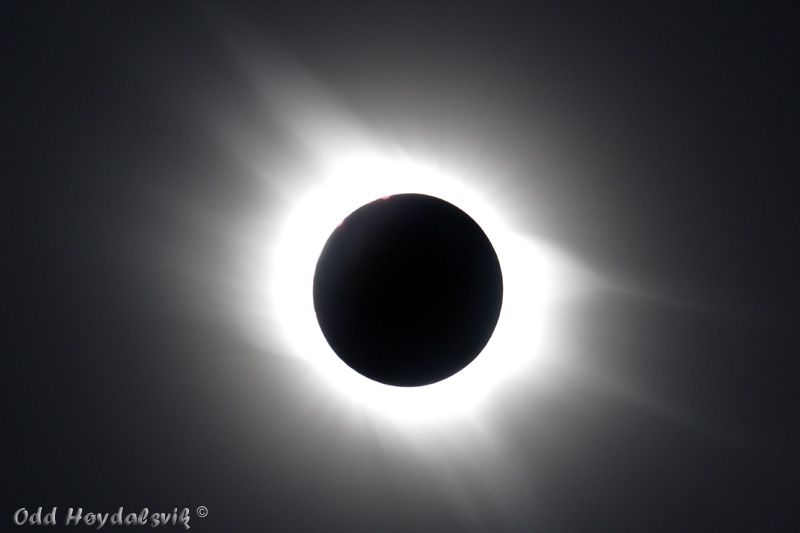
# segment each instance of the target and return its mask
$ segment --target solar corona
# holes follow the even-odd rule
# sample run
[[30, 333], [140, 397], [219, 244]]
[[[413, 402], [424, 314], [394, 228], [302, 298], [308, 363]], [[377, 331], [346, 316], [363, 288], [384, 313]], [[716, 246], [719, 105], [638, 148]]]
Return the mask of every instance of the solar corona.
[[[494, 188], [480, 176], [465, 177], [442, 166], [404, 156], [361, 149], [335, 155], [314, 179], [298, 181], [277, 236], [263, 248], [267, 268], [252, 270], [252, 287], [263, 286], [265, 300], [251, 299], [253, 306], [242, 321], [256, 342], [273, 343], [305, 364], [321, 402], [334, 402], [354, 413], [368, 412], [371, 419], [388, 423], [467, 422], [478, 415], [476, 409], [498, 401], [505, 384], [546, 363], [541, 347], [543, 310], [562, 278], [555, 275], [549, 253], [529, 237], [516, 232], [506, 221], [507, 210]], [[273, 320], [279, 336], [271, 338], [263, 333], [264, 318]], [[267, 309], [258, 302], [271, 303]]]

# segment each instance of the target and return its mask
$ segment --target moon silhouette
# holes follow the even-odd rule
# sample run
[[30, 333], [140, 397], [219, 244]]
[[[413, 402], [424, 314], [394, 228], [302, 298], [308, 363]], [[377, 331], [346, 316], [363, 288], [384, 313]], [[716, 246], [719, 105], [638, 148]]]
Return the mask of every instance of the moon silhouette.
[[499, 261], [490, 241], [478, 224], [462, 210], [442, 199], [420, 194], [401, 194], [370, 202], [351, 213], [333, 232], [324, 246], [316, 266], [313, 285], [314, 306], [320, 327], [330, 347], [351, 368], [369, 379], [389, 385], [408, 387], [428, 385], [450, 377], [470, 364], [480, 353], [491, 338], [499, 317], [503, 298], [503, 280]]

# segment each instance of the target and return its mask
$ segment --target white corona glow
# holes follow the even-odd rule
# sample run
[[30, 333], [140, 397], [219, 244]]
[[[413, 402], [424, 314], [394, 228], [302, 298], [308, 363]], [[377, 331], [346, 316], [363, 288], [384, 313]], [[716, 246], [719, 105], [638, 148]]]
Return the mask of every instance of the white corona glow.
[[[469, 416], [472, 409], [507, 378], [533, 362], [536, 357], [543, 305], [547, 297], [548, 277], [546, 261], [530, 240], [516, 234], [506, 225], [496, 207], [490, 204], [490, 192], [436, 168], [408, 160], [372, 155], [359, 155], [335, 162], [324, 176], [296, 200], [273, 249], [269, 290], [274, 317], [278, 320], [282, 339], [291, 352], [314, 366], [332, 391], [352, 404], [362, 406], [396, 420], [424, 420]], [[404, 193], [420, 193], [440, 198], [458, 207], [479, 224], [493, 245], [501, 265], [504, 288], [502, 309], [494, 334], [481, 354], [463, 370], [445, 380], [423, 387], [394, 387], [372, 381], [348, 367], [329, 347], [319, 327], [313, 307], [312, 286], [316, 263], [323, 247], [334, 229], [351, 213], [366, 203], [384, 197]]]
[[[515, 396], [534, 389], [546, 393], [563, 383], [560, 366], [574, 364], [561, 333], [566, 301], [583, 294], [597, 280], [576, 260], [532, 236], [530, 227], [511, 226], [508, 221], [526, 219], [521, 210], [536, 209], [535, 200], [520, 198], [515, 177], [481, 159], [468, 147], [451, 150], [449, 154], [409, 152], [403, 142], [391, 140], [362, 125], [310, 72], [264, 43], [244, 44], [241, 40], [247, 33], [245, 25], [235, 28], [228, 42], [244, 72], [262, 94], [267, 122], [276, 124], [291, 150], [283, 150], [251, 140], [261, 138], [257, 129], [249, 136], [225, 115], [215, 115], [213, 105], [206, 108], [209, 131], [262, 180], [266, 200], [264, 209], [251, 217], [243, 216], [232, 233], [238, 244], [232, 255], [231, 289], [224, 294], [225, 308], [234, 326], [265, 355], [265, 371], [274, 372], [271, 358], [282, 355], [303, 363], [299, 374], [281, 375], [281, 379], [301, 379], [293, 384], [306, 407], [314, 405], [348, 419], [367, 422], [379, 437], [390, 424], [405, 430], [391, 434], [423, 440], [436, 433], [445, 441], [449, 438], [431, 428], [445, 428], [451, 437], [453, 429], [470, 427], [470, 441], [485, 432], [487, 412], [528, 413]], [[470, 365], [443, 381], [420, 387], [393, 387], [370, 380], [348, 367], [329, 347], [316, 320], [313, 304], [313, 275], [320, 252], [337, 225], [359, 207], [378, 198], [404, 193], [426, 194], [447, 201], [464, 211], [482, 228], [497, 253], [503, 276], [503, 303], [497, 326], [486, 347]], [[426, 431], [404, 431], [420, 421]], [[554, 308], [559, 308], [559, 320], [551, 321]]]

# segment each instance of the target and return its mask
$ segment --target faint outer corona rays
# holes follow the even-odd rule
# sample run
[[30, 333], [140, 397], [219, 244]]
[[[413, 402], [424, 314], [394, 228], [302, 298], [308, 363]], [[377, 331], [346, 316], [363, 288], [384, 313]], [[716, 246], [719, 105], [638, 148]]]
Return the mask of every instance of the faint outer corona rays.
[[[295, 147], [277, 163], [265, 161], [251, 146], [240, 146], [236, 125], [218, 116], [227, 126], [219, 135], [230, 151], [262, 176], [266, 198], [281, 200], [260, 215], [251, 213], [246, 225], [241, 225], [234, 268], [239, 289], [230, 298], [231, 317], [255, 345], [305, 360], [313, 370], [320, 387], [308, 393], [326, 395], [346, 409], [364, 410], [386, 421], [409, 422], [468, 420], [476, 415], [475, 407], [490, 403], [503, 395], [503, 382], [525, 380], [554, 353], [552, 339], [543, 339], [545, 310], [563, 288], [575, 286], [575, 262], [563, 261], [547, 247], [509, 227], [504, 217], [514, 212], [515, 207], [502, 199], [492, 177], [499, 172], [488, 168], [471, 168], [469, 183], [440, 164], [426, 163], [396, 149], [381, 149], [391, 144], [374, 138], [340, 107], [310, 74], [282, 55], [258, 54], [238, 48], [240, 64], [253, 83], [263, 91], [265, 123], [277, 124], [282, 137]], [[405, 193], [418, 193], [440, 198], [463, 210], [484, 229], [500, 260], [504, 281], [504, 304], [493, 336], [476, 360], [456, 375], [435, 384], [406, 390], [371, 382], [344, 365], [325, 342], [314, 315], [311, 290], [315, 264], [330, 232], [350, 213], [373, 199]]]

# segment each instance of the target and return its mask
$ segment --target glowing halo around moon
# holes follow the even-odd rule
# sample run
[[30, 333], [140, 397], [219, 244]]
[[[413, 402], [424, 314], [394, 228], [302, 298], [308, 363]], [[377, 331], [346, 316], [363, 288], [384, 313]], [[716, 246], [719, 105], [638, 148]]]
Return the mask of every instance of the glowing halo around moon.
[[[250, 214], [244, 212], [231, 227], [231, 258], [222, 297], [225, 316], [249, 343], [264, 353], [264, 366], [306, 412], [316, 409], [380, 427], [394, 423], [403, 428], [422, 422], [452, 429], [458, 421], [483, 432], [486, 411], [527, 414], [530, 406], [519, 398], [569, 387], [563, 377], [582, 364], [576, 358], [584, 350], [571, 330], [568, 338], [562, 331], [571, 320], [575, 302], [597, 287], [598, 277], [558, 247], [534, 237], [534, 227], [509, 225], [529, 218], [521, 210], [536, 209], [536, 198], [525, 199], [521, 180], [475, 155], [474, 147], [458, 145], [445, 153], [420, 153], [363, 125], [313, 74], [285, 54], [251, 37], [245, 23], [221, 30], [240, 67], [260, 93], [262, 105], [252, 114], [275, 127], [287, 144], [274, 146], [264, 141], [260, 126], [244, 127], [209, 104], [204, 110], [209, 131], [258, 177], [266, 206]], [[312, 280], [320, 253], [334, 228], [356, 209], [377, 198], [412, 192], [439, 198], [462, 210], [480, 226], [497, 254], [503, 277], [503, 304], [495, 331], [482, 352], [465, 369], [442, 381], [422, 387], [395, 387], [372, 381], [349, 368], [327, 344], [314, 313]], [[278, 357], [287, 357], [301, 368], [273, 364]], [[461, 163], [467, 171], [451, 170]], [[403, 435], [422, 436], [413, 430]]]
[[[332, 165], [326, 175], [297, 199], [285, 220], [271, 252], [272, 265], [268, 290], [272, 312], [283, 344], [293, 354], [311, 364], [334, 393], [351, 403], [399, 420], [441, 419], [467, 414], [506, 380], [534, 360], [538, 353], [543, 308], [548, 296], [548, 266], [544, 256], [529, 240], [511, 230], [496, 207], [491, 205], [489, 193], [473, 183], [469, 184], [436, 168], [412, 161], [373, 155], [362, 155], [341, 160]], [[440, 198], [458, 207], [479, 224], [495, 248], [504, 276], [504, 302], [495, 332], [482, 352], [470, 365], [451, 377], [430, 385], [410, 388], [389, 386], [368, 379], [346, 366], [327, 344], [315, 316], [312, 295], [312, 281], [319, 254], [334, 228], [353, 211], [372, 200], [404, 193], [419, 193]]]

